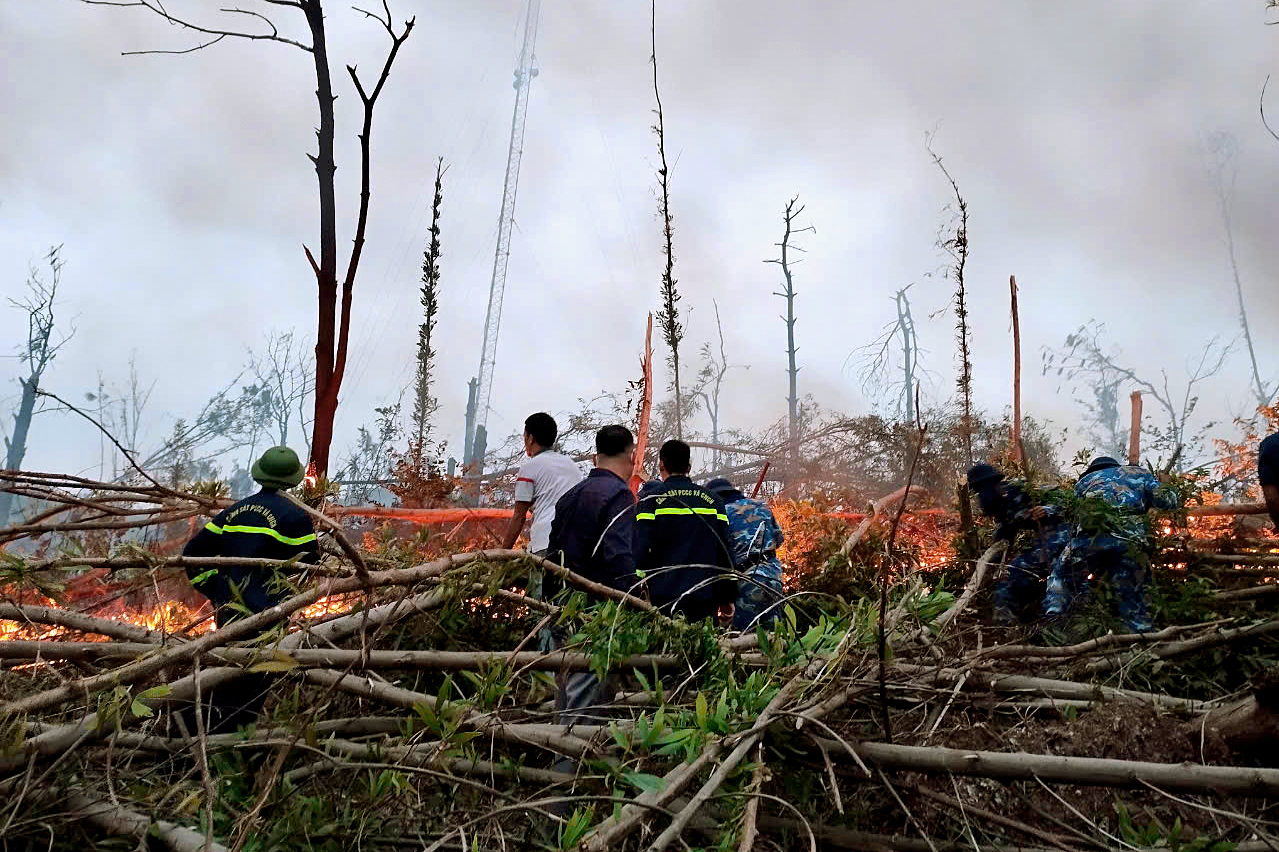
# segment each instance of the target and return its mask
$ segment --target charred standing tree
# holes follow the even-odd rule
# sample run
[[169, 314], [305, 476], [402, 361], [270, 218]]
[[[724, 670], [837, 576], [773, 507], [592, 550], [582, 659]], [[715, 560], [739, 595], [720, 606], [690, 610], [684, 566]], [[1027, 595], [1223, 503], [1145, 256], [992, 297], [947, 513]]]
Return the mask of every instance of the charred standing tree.
[[311, 155], [318, 181], [320, 224], [319, 261], [307, 247], [303, 247], [316, 279], [318, 314], [317, 318], [314, 414], [311, 465], [315, 474], [323, 477], [328, 471], [336, 408], [347, 359], [353, 290], [365, 240], [370, 198], [370, 138], [375, 104], [385, 86], [395, 58], [414, 27], [415, 19], [409, 19], [397, 33], [387, 0], [383, 0], [381, 14], [356, 10], [380, 23], [392, 41], [376, 83], [367, 90], [353, 65], [345, 66], [363, 107], [363, 122], [359, 137], [361, 154], [359, 203], [352, 249], [341, 282], [340, 304], [339, 299], [334, 146], [336, 129], [333, 88], [322, 0], [264, 0], [268, 5], [292, 7], [303, 12], [311, 37], [310, 45], [284, 36], [266, 14], [250, 9], [222, 9], [222, 13], [241, 21], [248, 18], [262, 24], [256, 32], [199, 24], [171, 15], [158, 0], [81, 0], [91, 5], [140, 7], [199, 37], [202, 41], [188, 49], [137, 51], [133, 53], [186, 53], [211, 46], [227, 38], [274, 41], [293, 46], [313, 55], [319, 116], [316, 154]]
[[792, 239], [795, 234], [815, 231], [812, 225], [797, 229], [793, 223], [805, 208], [802, 204], [797, 209], [798, 195], [787, 201], [784, 210], [784, 229], [782, 241], [776, 244], [780, 249], [780, 257], [764, 261], [780, 265], [784, 280], [783, 289], [773, 294], [786, 300], [786, 314], [783, 318], [787, 328], [788, 384], [788, 456], [793, 471], [798, 462], [799, 410], [797, 388], [797, 375], [799, 370], [796, 359], [795, 330], [796, 318], [794, 309], [796, 293], [794, 289], [792, 267], [799, 262], [790, 256], [790, 252], [804, 252], [802, 248], [793, 244]]
[[435, 352], [432, 347], [432, 337], [436, 322], [440, 273], [439, 262], [441, 255], [439, 224], [442, 206], [442, 179], [446, 170], [442, 157], [437, 160], [437, 168], [428, 245], [424, 253], [422, 269], [421, 305], [423, 309], [423, 322], [419, 325], [414, 404], [411, 423], [413, 445], [410, 451], [419, 470], [425, 446], [430, 437], [433, 416], [437, 408], [437, 400], [431, 393]]
[[896, 331], [900, 337], [902, 349], [903, 388], [902, 397], [905, 408], [905, 420], [913, 422], [916, 418], [915, 397], [918, 391], [915, 376], [918, 360], [918, 343], [907, 291], [909, 287], [896, 291], [895, 300], [897, 311]]
[[[19, 471], [25, 456], [26, 444], [35, 410], [43, 373], [60, 349], [70, 338], [70, 333], [55, 342], [53, 335], [55, 320], [54, 307], [63, 264], [58, 246], [50, 249], [44, 259], [50, 271], [47, 282], [36, 269], [32, 268], [28, 281], [29, 294], [25, 300], [10, 300], [11, 305], [27, 314], [28, 338], [19, 356], [27, 377], [19, 379], [22, 391], [18, 409], [14, 415], [13, 434], [5, 439], [6, 449], [5, 470]], [[13, 492], [0, 492], [0, 528], [7, 526], [12, 507]]]
[[658, 140], [660, 165], [658, 172], [660, 195], [660, 212], [663, 229], [664, 266], [660, 288], [661, 308], [658, 314], [658, 320], [666, 343], [669, 348], [668, 362], [672, 370], [672, 381], [674, 393], [675, 437], [682, 438], [683, 412], [681, 393], [679, 347], [684, 335], [684, 328], [680, 322], [677, 304], [680, 299], [673, 273], [674, 258], [673, 249], [673, 219], [670, 209], [669, 174], [664, 141], [664, 118], [658, 83], [655, 28], [655, 0], [651, 4], [651, 62], [653, 69], [653, 83], [656, 105], [656, 122], [653, 128]]

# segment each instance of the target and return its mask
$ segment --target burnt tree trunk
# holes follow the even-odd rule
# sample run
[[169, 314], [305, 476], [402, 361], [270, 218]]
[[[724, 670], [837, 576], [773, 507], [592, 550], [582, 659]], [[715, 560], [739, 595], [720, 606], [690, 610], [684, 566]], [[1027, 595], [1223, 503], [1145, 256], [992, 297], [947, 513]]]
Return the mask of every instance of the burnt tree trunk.
[[319, 0], [307, 0], [302, 6], [311, 33], [317, 84], [316, 94], [320, 118], [317, 134], [317, 154], [311, 158], [317, 175], [320, 207], [320, 256], [318, 264], [311, 258], [318, 289], [314, 416], [311, 461], [318, 475], [326, 474], [328, 468], [338, 390], [334, 377], [334, 359], [336, 347], [345, 344], [346, 327], [341, 328], [343, 340], [337, 341], [336, 317], [337, 309], [337, 259], [334, 142], [335, 138], [334, 97], [328, 57], [323, 10]]

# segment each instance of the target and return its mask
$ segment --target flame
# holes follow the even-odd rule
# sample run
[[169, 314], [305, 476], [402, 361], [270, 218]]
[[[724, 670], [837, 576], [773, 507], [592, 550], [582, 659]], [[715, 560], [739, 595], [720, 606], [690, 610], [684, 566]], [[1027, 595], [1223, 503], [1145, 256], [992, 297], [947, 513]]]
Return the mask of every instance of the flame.
[[[149, 608], [130, 608], [122, 605], [109, 612], [98, 611], [91, 613], [96, 617], [131, 625], [166, 635], [179, 634], [193, 636], [209, 633], [215, 629], [210, 605], [206, 603], [194, 609], [180, 602], [166, 601]], [[81, 635], [75, 630], [59, 626], [0, 620], [0, 641], [15, 640], [35, 641], [75, 639], [79, 641], [109, 641], [108, 637], [91, 634]], [[350, 611], [360, 599], [361, 594], [328, 595], [298, 612], [297, 617], [302, 620], [312, 620]], [[25, 600], [28, 605], [57, 608], [59, 604], [47, 598]]]
[[[214, 630], [210, 607], [206, 604], [193, 610], [181, 602], [167, 601], [146, 609], [136, 609], [120, 606], [111, 612], [94, 611], [94, 616], [169, 635], [185, 631], [185, 635], [199, 635]], [[109, 641], [109, 638], [94, 634], [78, 635], [78, 631], [61, 626], [0, 620], [0, 640], [23, 640], [34, 641], [67, 639], [73, 637], [80, 641]], [[41, 600], [27, 600], [27, 604], [55, 608], [59, 605], [46, 597]]]

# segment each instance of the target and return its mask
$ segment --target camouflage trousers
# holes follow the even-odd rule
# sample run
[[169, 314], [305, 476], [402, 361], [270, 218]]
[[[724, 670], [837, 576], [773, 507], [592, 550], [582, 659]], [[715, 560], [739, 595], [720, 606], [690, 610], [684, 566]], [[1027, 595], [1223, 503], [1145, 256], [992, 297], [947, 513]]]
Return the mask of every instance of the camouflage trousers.
[[995, 619], [997, 624], [1009, 626], [1037, 618], [1040, 613], [1045, 594], [1046, 582], [1055, 561], [1068, 542], [1069, 536], [1066, 530], [1048, 533], [1029, 549], [1019, 554], [1008, 564], [1007, 572], [996, 584], [994, 592]]
[[780, 579], [767, 575], [755, 574], [738, 581], [738, 594], [733, 621], [733, 629], [739, 631], [753, 631], [758, 625], [767, 630], [771, 628], [780, 608], [779, 603], [784, 596], [783, 584]]
[[1045, 616], [1066, 617], [1086, 597], [1093, 582], [1106, 577], [1113, 588], [1119, 618], [1130, 633], [1144, 633], [1154, 629], [1148, 612], [1147, 599], [1150, 574], [1148, 556], [1128, 542], [1113, 540], [1100, 542], [1086, 540], [1082, 542], [1072, 542], [1055, 561], [1048, 579], [1044, 605]]

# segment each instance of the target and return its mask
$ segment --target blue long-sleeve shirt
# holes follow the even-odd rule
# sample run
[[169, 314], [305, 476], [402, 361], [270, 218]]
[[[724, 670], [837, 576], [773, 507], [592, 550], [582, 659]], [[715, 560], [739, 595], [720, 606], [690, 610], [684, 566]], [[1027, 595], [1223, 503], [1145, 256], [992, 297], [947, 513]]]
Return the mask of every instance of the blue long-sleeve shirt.
[[[557, 501], [549, 539], [548, 558], [562, 562], [567, 568], [593, 581], [632, 593], [637, 582], [632, 545], [634, 526], [634, 496], [625, 481], [611, 471], [595, 467], [586, 478], [571, 488]], [[548, 577], [548, 588], [557, 587]]]

